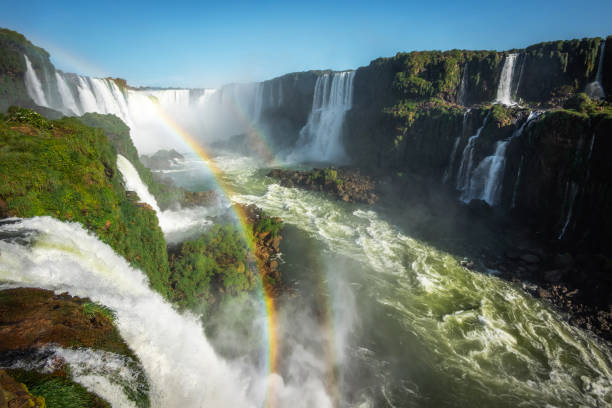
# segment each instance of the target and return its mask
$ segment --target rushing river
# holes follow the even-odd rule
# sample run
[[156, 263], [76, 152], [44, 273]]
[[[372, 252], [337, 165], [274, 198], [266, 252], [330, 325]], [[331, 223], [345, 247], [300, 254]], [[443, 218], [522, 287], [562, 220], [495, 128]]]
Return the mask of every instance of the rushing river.
[[[399, 230], [368, 207], [339, 202], [324, 194], [283, 187], [265, 175], [267, 171], [248, 158], [227, 156], [214, 159], [235, 192], [232, 201], [260, 206], [271, 215], [281, 217], [287, 226], [282, 248], [284, 255], [283, 276], [294, 284], [317, 312], [331, 327], [336, 399], [342, 405], [366, 406], [543, 407], [608, 406], [612, 401], [612, 361], [609, 348], [589, 334], [568, 324], [562, 316], [540, 300], [534, 299], [513, 283], [463, 268], [457, 258], [411, 237], [409, 232]], [[206, 169], [193, 160], [183, 170], [172, 173], [175, 182], [192, 189], [207, 187]], [[284, 319], [286, 325], [300, 327], [295, 316]], [[302, 343], [307, 344], [308, 333], [303, 333]]]
[[[147, 287], [145, 276], [80, 227], [45, 217], [0, 225], [0, 279], [10, 285], [43, 287], [93, 299], [114, 309], [119, 330], [140, 360], [151, 387], [152, 407], [266, 406], [268, 384], [275, 383], [277, 407], [603, 407], [612, 404], [612, 360], [609, 347], [590, 334], [567, 324], [561, 315], [514, 284], [463, 268], [455, 255], [437, 249], [433, 239], [425, 243], [414, 238], [407, 227], [401, 229], [371, 207], [343, 203], [321, 193], [283, 187], [267, 176], [265, 167], [246, 157], [221, 156], [214, 159], [232, 193], [231, 201], [257, 205], [271, 215], [281, 217], [286, 225], [281, 248], [283, 253], [282, 276], [290, 289], [278, 302], [279, 373], [270, 376], [261, 366], [263, 321], [256, 300], [244, 298], [226, 303], [206, 324], [207, 337], [203, 335], [197, 317], [180, 314]], [[193, 157], [165, 173], [178, 184], [193, 190], [215, 188], [216, 182], [204, 163]], [[74, 378], [96, 392], [96, 384], [107, 384], [102, 395], [113, 395], [115, 371], [96, 365], [94, 378], [89, 370]], [[218, 218], [218, 210], [165, 213], [165, 219], [198, 217], [197, 224], [184, 219], [187, 228], [206, 228]], [[132, 406], [121, 398], [113, 398], [114, 406]]]

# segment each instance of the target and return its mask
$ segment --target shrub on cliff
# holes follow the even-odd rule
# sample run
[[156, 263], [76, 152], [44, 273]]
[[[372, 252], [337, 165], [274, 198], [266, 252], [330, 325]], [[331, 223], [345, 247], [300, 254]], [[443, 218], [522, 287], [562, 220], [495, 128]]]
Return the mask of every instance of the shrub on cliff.
[[239, 230], [232, 223], [222, 226], [216, 225], [196, 239], [182, 242], [171, 256], [171, 275], [170, 279], [173, 300], [181, 307], [191, 309], [205, 309], [207, 304], [213, 302], [223, 294], [235, 295], [252, 287], [253, 283], [253, 275], [248, 266], [247, 256], [248, 250], [245, 242]]

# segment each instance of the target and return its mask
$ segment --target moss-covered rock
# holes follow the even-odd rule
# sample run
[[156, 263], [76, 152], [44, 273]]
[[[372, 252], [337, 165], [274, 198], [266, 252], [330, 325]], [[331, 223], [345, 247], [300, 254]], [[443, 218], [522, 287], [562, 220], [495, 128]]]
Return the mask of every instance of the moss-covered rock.
[[24, 350], [38, 348], [51, 344], [60, 345], [64, 347], [83, 347], [99, 349], [119, 354], [131, 356], [132, 352], [122, 339], [114, 325], [112, 316], [105, 308], [86, 299], [75, 298], [67, 294], [55, 295], [52, 291], [32, 288], [18, 288], [0, 291], [0, 353], [16, 350]]
[[0, 370], [0, 407], [5, 408], [48, 408], [44, 397], [33, 395], [25, 384], [16, 381], [4, 370]]

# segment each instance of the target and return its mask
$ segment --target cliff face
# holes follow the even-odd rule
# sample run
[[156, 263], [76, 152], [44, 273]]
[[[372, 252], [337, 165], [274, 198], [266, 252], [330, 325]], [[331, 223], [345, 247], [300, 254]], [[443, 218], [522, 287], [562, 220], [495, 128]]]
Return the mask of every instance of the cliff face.
[[262, 92], [262, 102], [260, 121], [261, 129], [269, 143], [279, 150], [290, 148], [298, 140], [300, 130], [306, 123], [311, 110], [315, 84], [320, 72], [314, 71], [289, 74], [260, 83], [260, 92]]
[[[24, 54], [29, 59], [39, 78], [46, 79], [40, 86], [52, 87], [56, 82], [54, 75], [55, 70], [49, 59], [49, 54], [43, 49], [35, 46], [21, 34], [7, 29], [0, 29], [0, 111], [5, 111], [11, 105], [33, 108], [37, 105], [28, 94], [25, 83], [25, 77], [27, 68]], [[57, 114], [50, 110], [42, 109], [51, 116], [57, 117]]]
[[[525, 49], [506, 52], [464, 51], [398, 53], [395, 57], [375, 59], [369, 66], [358, 69], [355, 76], [353, 109], [345, 117], [344, 145], [355, 165], [385, 174], [411, 173], [427, 179], [432, 187], [446, 185], [465, 201], [484, 199], [507, 216], [513, 216], [550, 238], [587, 242], [611, 242], [610, 237], [610, 182], [605, 179], [610, 170], [603, 159], [612, 153], [605, 134], [609, 134], [609, 106], [604, 102], [593, 102], [582, 93], [595, 79], [600, 68], [601, 84], [609, 101], [612, 81], [612, 51], [602, 55], [602, 39], [596, 38], [536, 44]], [[505, 81], [508, 89], [507, 97], [523, 106], [489, 105], [500, 97], [500, 82]], [[489, 176], [494, 173], [498, 179], [495, 194], [485, 195], [484, 190], [492, 184]], [[531, 110], [539, 110], [540, 116], [522, 130]], [[459, 175], [462, 164], [467, 172], [462, 184]], [[612, 36], [605, 40], [608, 51], [612, 48]], [[494, 169], [499, 163], [502, 171], [495, 173]], [[511, 58], [515, 62], [510, 68], [506, 66]], [[468, 145], [481, 126], [480, 134]]]

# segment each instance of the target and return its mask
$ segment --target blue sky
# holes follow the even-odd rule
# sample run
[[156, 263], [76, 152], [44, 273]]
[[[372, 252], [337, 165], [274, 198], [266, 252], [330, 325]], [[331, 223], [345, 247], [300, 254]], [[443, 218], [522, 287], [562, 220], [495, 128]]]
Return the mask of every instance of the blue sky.
[[311, 2], [267, 1], [174, 2], [102, 1], [91, 4], [68, 1], [0, 1], [0, 25], [23, 33], [33, 42], [49, 51], [56, 66], [61, 69], [86, 75], [123, 77], [132, 85], [212, 87], [225, 83], [268, 79], [289, 72], [317, 69], [346, 69], [366, 65], [377, 56], [393, 56], [398, 51], [441, 49], [506, 49], [523, 47], [541, 41], [612, 35], [612, 1], [485, 1], [359, 1]]

